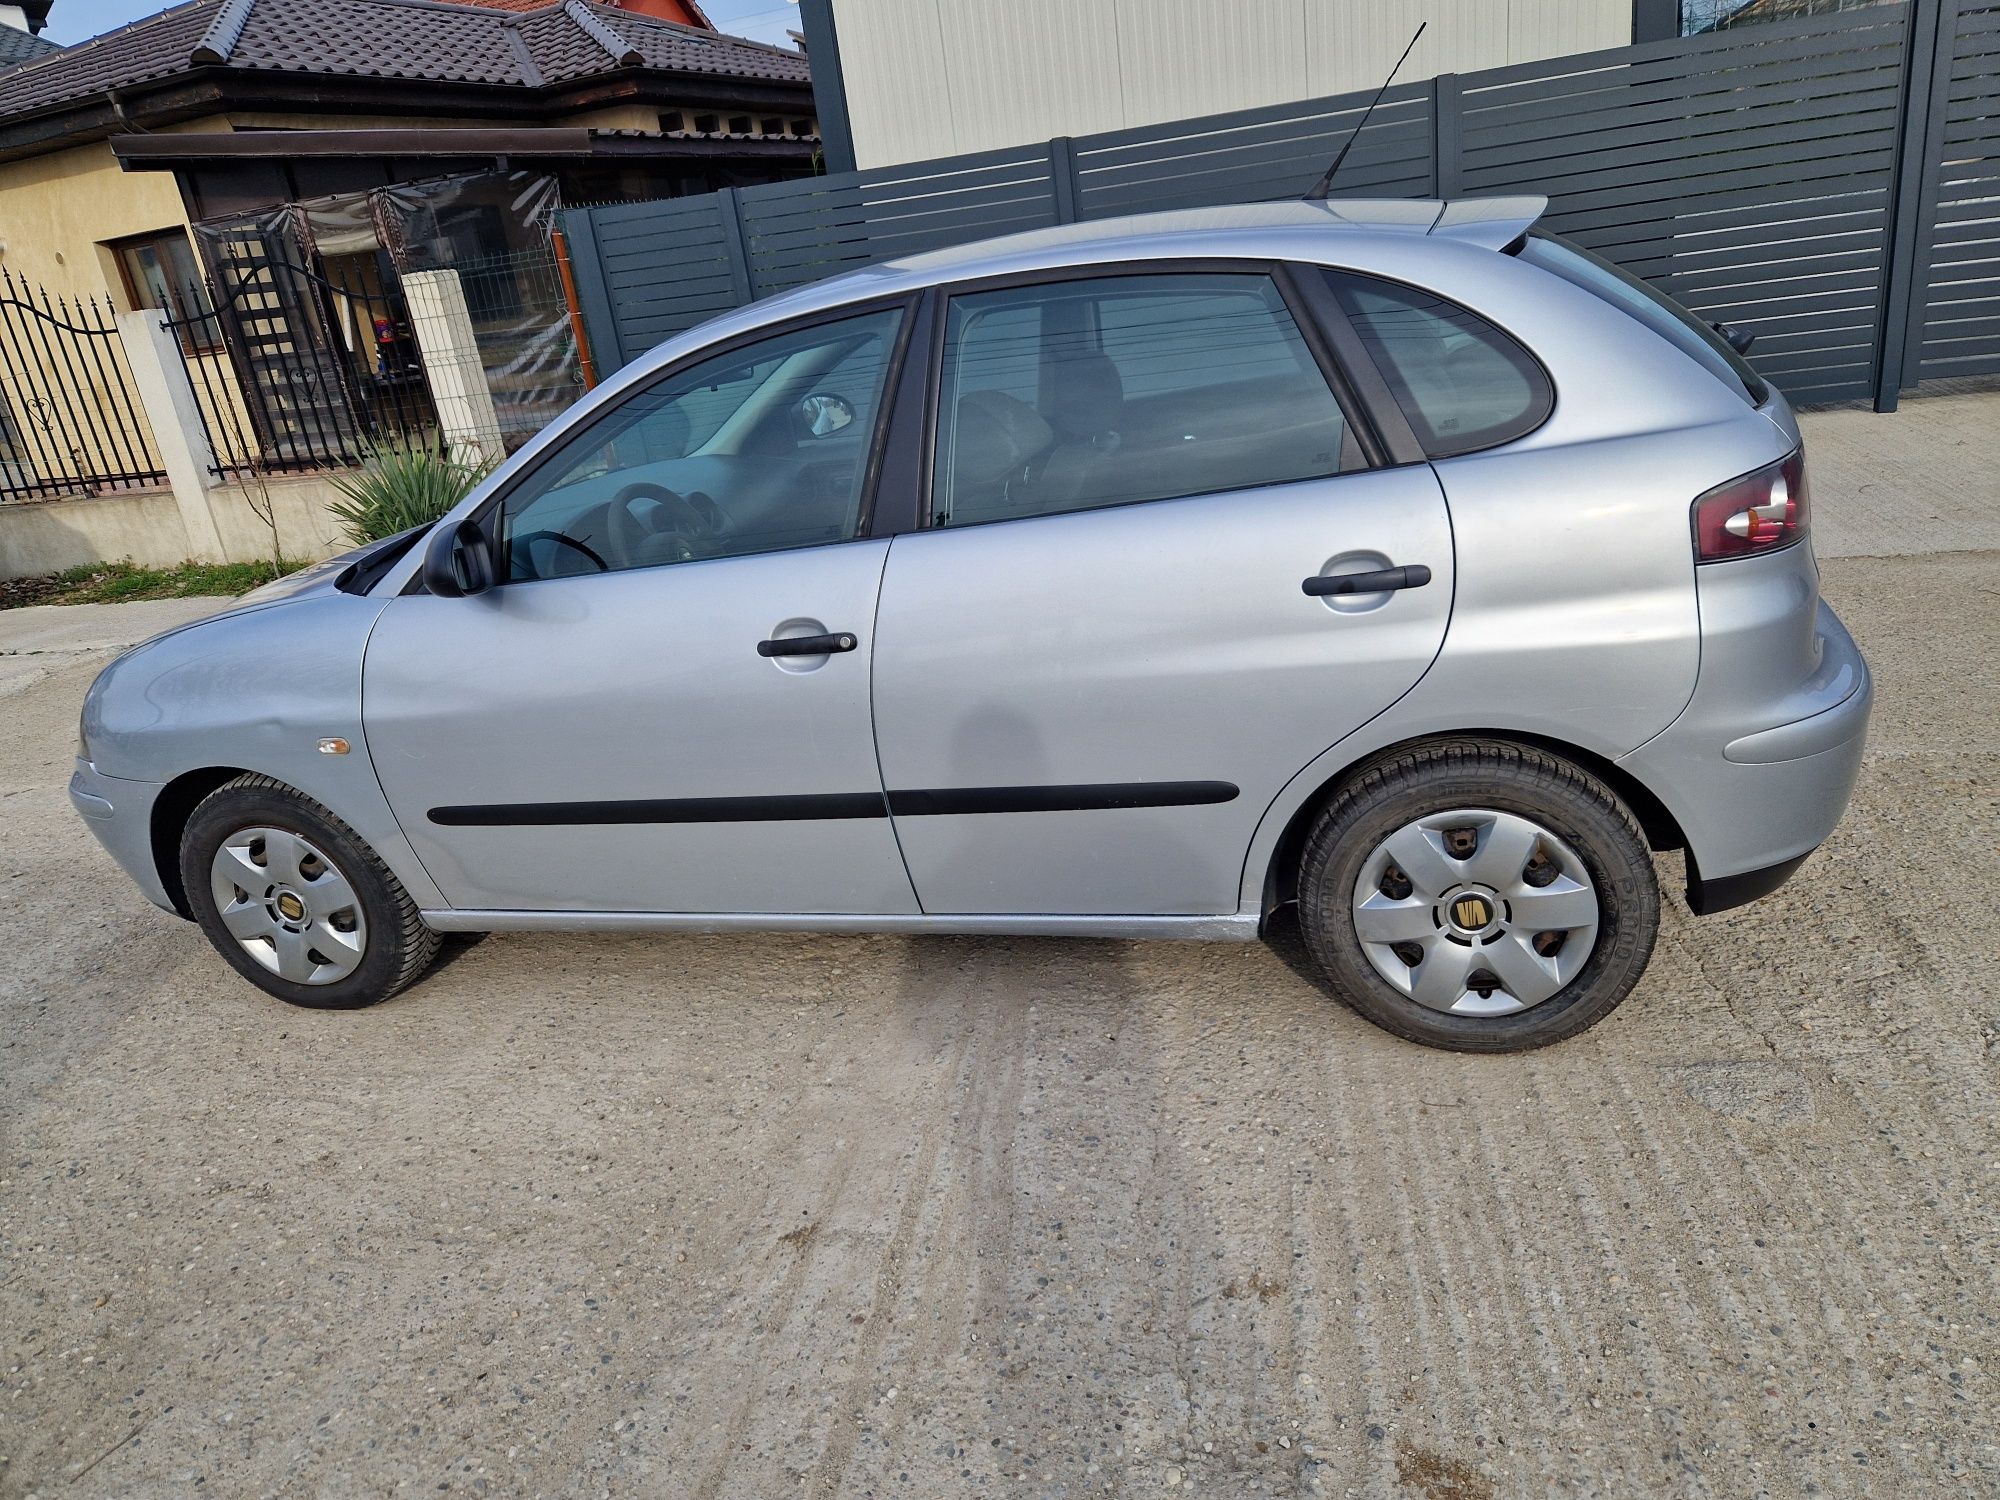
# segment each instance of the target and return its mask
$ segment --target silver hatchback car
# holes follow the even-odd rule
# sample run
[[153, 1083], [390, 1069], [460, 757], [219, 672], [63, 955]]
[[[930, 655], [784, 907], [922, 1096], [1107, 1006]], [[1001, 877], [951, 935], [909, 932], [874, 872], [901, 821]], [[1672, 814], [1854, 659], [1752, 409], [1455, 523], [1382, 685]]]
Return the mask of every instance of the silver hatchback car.
[[1684, 849], [1691, 908], [1715, 912], [1773, 890], [1835, 826], [1858, 769], [1872, 696], [1866, 665], [1818, 592], [1798, 426], [1721, 332], [1607, 263], [1534, 228], [1542, 199], [1277, 203], [1068, 226], [882, 265], [745, 308], [665, 342], [540, 435], [438, 525], [323, 564], [123, 655], [88, 692], [72, 801], [151, 900], [197, 922], [236, 970], [287, 1002], [365, 1005], [415, 981], [449, 931], [749, 929], [1254, 939], [1288, 905], [1334, 993], [1407, 1039], [1464, 1050], [1519, 1050], [1574, 1035], [1616, 1007], [1647, 966], [1660, 914], [1653, 850]]

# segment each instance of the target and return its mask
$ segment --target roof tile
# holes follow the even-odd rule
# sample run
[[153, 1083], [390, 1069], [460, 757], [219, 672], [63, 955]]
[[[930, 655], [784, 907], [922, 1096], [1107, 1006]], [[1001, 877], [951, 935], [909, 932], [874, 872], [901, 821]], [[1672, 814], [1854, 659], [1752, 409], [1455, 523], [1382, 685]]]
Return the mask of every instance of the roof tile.
[[[0, 78], [0, 119], [195, 70], [195, 51], [207, 37], [218, 50], [227, 45], [227, 69], [525, 87], [563, 82], [616, 70], [621, 64], [562, 1], [525, 13], [425, 0], [251, 0], [234, 37], [236, 15], [244, 0], [197, 0], [8, 70]], [[810, 80], [806, 60], [794, 52], [577, 0], [575, 6], [628, 45], [649, 69], [805, 83]]]

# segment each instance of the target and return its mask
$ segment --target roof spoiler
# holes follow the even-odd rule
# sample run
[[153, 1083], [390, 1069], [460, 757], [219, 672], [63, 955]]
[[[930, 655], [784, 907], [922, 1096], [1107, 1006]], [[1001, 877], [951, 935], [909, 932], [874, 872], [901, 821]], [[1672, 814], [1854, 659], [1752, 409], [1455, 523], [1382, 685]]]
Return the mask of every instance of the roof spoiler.
[[1548, 200], [1545, 195], [1525, 194], [1454, 200], [1444, 203], [1428, 233], [1433, 236], [1453, 239], [1497, 251], [1508, 250], [1527, 233], [1547, 210]]

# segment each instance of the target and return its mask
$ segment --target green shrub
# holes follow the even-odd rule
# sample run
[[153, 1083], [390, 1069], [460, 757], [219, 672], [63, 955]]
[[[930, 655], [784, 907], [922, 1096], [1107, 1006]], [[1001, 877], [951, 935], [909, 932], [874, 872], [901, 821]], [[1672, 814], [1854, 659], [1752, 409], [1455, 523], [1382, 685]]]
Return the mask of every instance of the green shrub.
[[358, 473], [333, 478], [332, 482], [345, 498], [328, 507], [348, 537], [358, 545], [377, 540], [437, 519], [459, 502], [491, 470], [491, 463], [465, 463], [431, 448], [407, 444], [377, 446]]

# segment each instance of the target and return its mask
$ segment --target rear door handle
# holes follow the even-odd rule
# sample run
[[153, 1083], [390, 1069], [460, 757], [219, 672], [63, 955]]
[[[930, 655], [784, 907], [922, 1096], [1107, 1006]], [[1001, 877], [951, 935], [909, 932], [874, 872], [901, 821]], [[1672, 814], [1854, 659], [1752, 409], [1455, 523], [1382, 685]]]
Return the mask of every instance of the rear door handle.
[[857, 636], [847, 633], [824, 634], [762, 640], [756, 646], [757, 653], [762, 657], [829, 655], [854, 651], [858, 644]]
[[1426, 586], [1432, 579], [1431, 570], [1424, 564], [1391, 567], [1372, 571], [1339, 575], [1315, 575], [1304, 580], [1301, 586], [1305, 595], [1319, 597], [1379, 593]]

